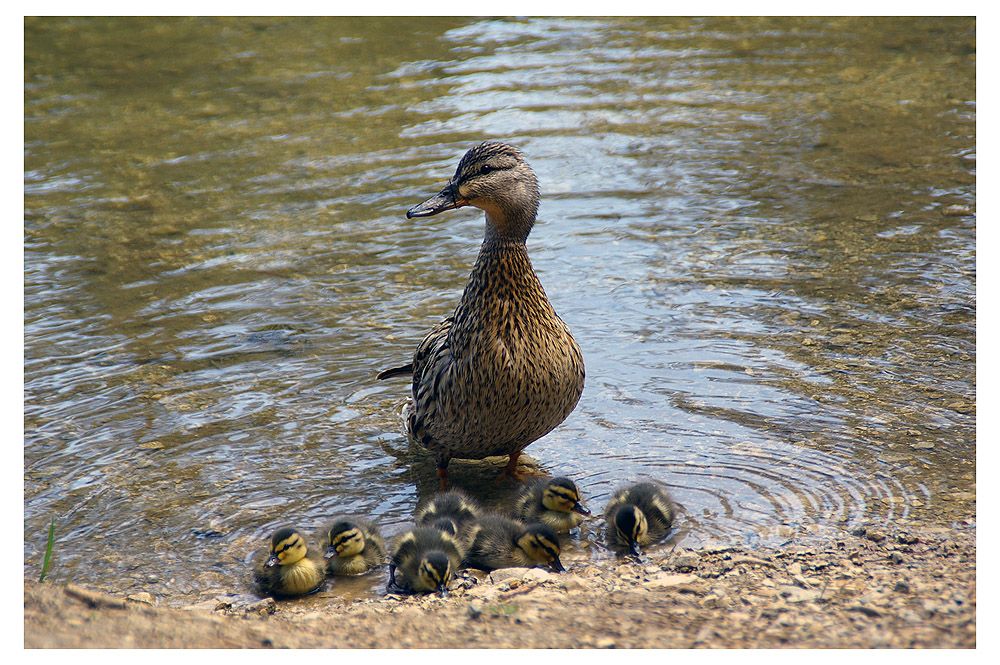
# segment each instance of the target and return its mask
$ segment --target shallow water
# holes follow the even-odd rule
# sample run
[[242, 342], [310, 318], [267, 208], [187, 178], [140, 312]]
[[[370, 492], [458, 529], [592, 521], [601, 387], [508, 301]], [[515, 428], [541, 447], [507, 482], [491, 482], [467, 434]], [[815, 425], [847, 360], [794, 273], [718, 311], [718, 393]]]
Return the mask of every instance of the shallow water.
[[[590, 19], [471, 20], [411, 19], [34, 19], [25, 22], [25, 575], [37, 575], [49, 519], [57, 519], [53, 578], [180, 598], [210, 589], [242, 591], [250, 552], [287, 521], [311, 530], [337, 511], [375, 515], [390, 534], [405, 528], [416, 502], [434, 488], [433, 464], [407, 447], [398, 414], [408, 391], [405, 381], [375, 382], [376, 371], [408, 358], [423, 332], [453, 309], [475, 258], [484, 224], [474, 209], [406, 222], [403, 211], [440, 189], [466, 148], [488, 137], [521, 146], [542, 181], [543, 203], [528, 249], [548, 295], [584, 350], [588, 386], [567, 423], [527, 450], [546, 471], [575, 477], [592, 508], [600, 509], [617, 484], [644, 474], [667, 482], [683, 510], [674, 541], [779, 544], [792, 534], [821, 533], [867, 520], [948, 523], [975, 518], [975, 22], [963, 19]], [[455, 481], [501, 504], [508, 489], [488, 482], [496, 468], [455, 463]], [[601, 555], [595, 529], [570, 546], [569, 560]]]

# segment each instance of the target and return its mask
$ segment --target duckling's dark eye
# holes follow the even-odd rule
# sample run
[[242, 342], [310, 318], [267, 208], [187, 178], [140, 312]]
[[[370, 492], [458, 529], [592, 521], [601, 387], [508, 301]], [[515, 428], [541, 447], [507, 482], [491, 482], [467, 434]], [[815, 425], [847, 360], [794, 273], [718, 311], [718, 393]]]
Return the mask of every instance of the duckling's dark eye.
[[478, 170], [478, 175], [485, 175], [497, 169], [493, 167], [488, 165], [484, 165]]

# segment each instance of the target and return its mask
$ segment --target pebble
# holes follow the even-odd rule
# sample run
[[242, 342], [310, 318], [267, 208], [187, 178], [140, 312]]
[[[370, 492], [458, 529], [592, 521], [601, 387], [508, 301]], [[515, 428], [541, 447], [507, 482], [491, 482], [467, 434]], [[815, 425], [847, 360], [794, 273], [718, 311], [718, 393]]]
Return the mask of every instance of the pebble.
[[900, 564], [904, 563], [905, 559], [904, 559], [903, 555], [898, 552], [892, 552], [889, 557], [890, 561], [895, 564]]
[[815, 600], [820, 597], [820, 592], [815, 590], [804, 589], [794, 586], [783, 586], [778, 588], [778, 595], [790, 603], [797, 603]]
[[700, 560], [697, 555], [689, 553], [678, 555], [673, 561], [673, 566], [676, 570], [685, 571], [689, 571], [697, 568]]
[[154, 603], [154, 598], [151, 593], [145, 592], [139, 592], [127, 596], [126, 600], [138, 603], [153, 605]]
[[905, 580], [899, 580], [895, 583], [893, 591], [901, 593], [910, 593], [910, 584]]
[[473, 602], [467, 605], [466, 611], [469, 618], [475, 620], [480, 618], [483, 612], [482, 607], [480, 604]]
[[595, 647], [604, 649], [613, 648], [617, 647], [614, 639], [605, 637], [598, 639], [595, 643]]
[[534, 569], [523, 568], [506, 568], [495, 570], [490, 573], [490, 579], [495, 584], [508, 580], [519, 579]]
[[688, 587], [685, 590], [696, 592], [704, 585], [703, 581], [698, 576], [691, 574], [670, 574], [664, 573], [650, 579], [644, 586], [651, 588]]

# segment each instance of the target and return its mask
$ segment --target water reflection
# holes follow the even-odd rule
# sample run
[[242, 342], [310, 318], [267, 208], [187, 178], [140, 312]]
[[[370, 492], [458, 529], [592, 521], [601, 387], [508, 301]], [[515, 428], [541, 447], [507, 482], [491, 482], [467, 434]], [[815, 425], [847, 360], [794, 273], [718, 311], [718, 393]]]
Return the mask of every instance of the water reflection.
[[[573, 476], [596, 509], [619, 483], [646, 474], [665, 479], [684, 508], [679, 535], [687, 545], [710, 541], [779, 542], [794, 530], [827, 530], [860, 520], [953, 519], [974, 517], [975, 331], [975, 22], [959, 19], [547, 19], [520, 20], [388, 19], [32, 19], [25, 25], [25, 570], [36, 568], [49, 518], [58, 520], [57, 566], [51, 576], [169, 594], [231, 592], [251, 553], [279, 523], [314, 528], [333, 512], [373, 514], [391, 534], [402, 529], [433, 478], [426, 458], [408, 448], [398, 416], [406, 387], [373, 381], [376, 371], [410, 354], [422, 334], [454, 307], [482, 237], [482, 222], [473, 211], [408, 223], [401, 214], [450, 173], [471, 142], [502, 137], [524, 149], [542, 182], [544, 203], [528, 248], [550, 298], [584, 349], [589, 379], [578, 409], [563, 426], [528, 449], [546, 471]], [[458, 464], [458, 480], [499, 504], [510, 490], [487, 480], [494, 468]], [[571, 547], [570, 558], [604, 555], [585, 538]]]

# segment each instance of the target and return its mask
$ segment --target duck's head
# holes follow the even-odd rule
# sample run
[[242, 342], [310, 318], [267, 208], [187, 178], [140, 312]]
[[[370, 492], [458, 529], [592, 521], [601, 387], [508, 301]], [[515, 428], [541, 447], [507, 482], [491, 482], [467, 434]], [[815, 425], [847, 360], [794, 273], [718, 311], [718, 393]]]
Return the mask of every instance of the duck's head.
[[442, 596], [447, 595], [447, 586], [453, 573], [449, 558], [443, 552], [434, 550], [427, 553], [420, 560], [417, 572], [420, 588], [437, 591]]
[[270, 555], [265, 564], [268, 568], [280, 565], [288, 565], [296, 563], [307, 555], [307, 547], [305, 539], [297, 530], [290, 527], [284, 527], [275, 531], [271, 538]]
[[455, 523], [451, 518], [445, 517], [440, 517], [433, 520], [429, 526], [453, 537], [457, 535], [457, 528]]
[[517, 539], [516, 544], [531, 560], [539, 564], [549, 564], [557, 573], [565, 570], [560, 560], [560, 548], [559, 541], [554, 531], [546, 525], [539, 523], [535, 523], [527, 526], [523, 534]]
[[549, 481], [543, 491], [541, 501], [543, 506], [549, 510], [566, 513], [573, 512], [583, 515], [588, 515], [592, 512], [583, 504], [577, 487], [573, 481], [563, 476]]
[[325, 558], [340, 557], [349, 557], [361, 554], [365, 547], [365, 538], [361, 529], [355, 524], [349, 521], [340, 521], [333, 524], [328, 532], [327, 547], [324, 554]]
[[432, 216], [446, 210], [467, 206], [478, 207], [486, 212], [488, 224], [498, 236], [522, 240], [526, 239], [534, 222], [539, 202], [539, 190], [536, 176], [519, 149], [500, 142], [485, 142], [470, 149], [460, 161], [455, 174], [440, 193], [407, 211], [407, 218]]
[[645, 515], [636, 505], [622, 505], [616, 510], [613, 519], [613, 527], [622, 541], [627, 544], [630, 553], [636, 556], [641, 556], [640, 542], [644, 541], [648, 532], [648, 524]]

